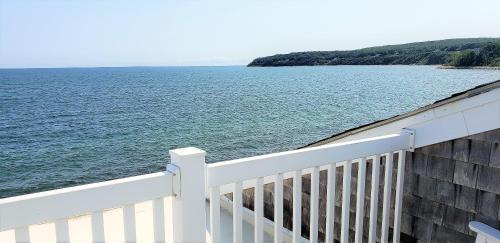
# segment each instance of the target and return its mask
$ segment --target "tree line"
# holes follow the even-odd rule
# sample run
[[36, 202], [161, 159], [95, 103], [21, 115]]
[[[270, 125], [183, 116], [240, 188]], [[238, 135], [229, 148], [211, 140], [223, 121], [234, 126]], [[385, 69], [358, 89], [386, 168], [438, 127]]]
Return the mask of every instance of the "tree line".
[[451, 53], [449, 60], [445, 65], [462, 67], [465, 66], [500, 66], [500, 41], [495, 43], [490, 43], [481, 47], [479, 50], [467, 50], [456, 52]]
[[248, 66], [300, 66], [323, 65], [394, 65], [398, 64], [409, 65], [437, 65], [460, 66], [496, 66], [500, 65], [500, 38], [468, 38], [466, 39], [453, 39], [411, 43], [399, 45], [392, 45], [366, 48], [348, 51], [320, 51], [298, 52], [286, 54], [281, 54], [265, 57], [258, 58], [252, 61]]

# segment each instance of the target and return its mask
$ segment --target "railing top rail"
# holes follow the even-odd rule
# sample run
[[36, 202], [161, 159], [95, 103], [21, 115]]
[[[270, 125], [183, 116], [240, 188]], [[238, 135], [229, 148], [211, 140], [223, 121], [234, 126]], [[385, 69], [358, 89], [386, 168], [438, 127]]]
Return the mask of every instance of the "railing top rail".
[[487, 238], [487, 239], [494, 240], [493, 242], [500, 242], [500, 231], [489, 226], [483, 223], [475, 221], [473, 221], [469, 223], [469, 225], [470, 229], [480, 235]]
[[406, 149], [410, 149], [410, 134], [404, 130], [401, 134], [395, 134], [341, 143], [320, 146], [258, 156], [215, 163], [207, 165], [207, 187], [218, 186], [259, 177], [263, 177], [291, 171], [299, 170], [331, 163], [335, 163], [388, 152]]
[[102, 182], [48, 191], [1, 199], [0, 200], [0, 231], [12, 229], [18, 227], [36, 224], [75, 216], [107, 209], [119, 207], [129, 204], [172, 195], [172, 176], [168, 171], [149, 174]]

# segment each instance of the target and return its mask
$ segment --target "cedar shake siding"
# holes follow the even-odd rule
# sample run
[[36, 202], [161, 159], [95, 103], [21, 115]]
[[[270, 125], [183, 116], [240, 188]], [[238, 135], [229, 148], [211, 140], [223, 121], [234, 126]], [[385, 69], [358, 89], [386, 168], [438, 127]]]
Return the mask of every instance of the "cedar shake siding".
[[494, 228], [500, 228], [500, 129], [495, 130], [432, 145], [417, 149], [412, 153], [407, 153], [405, 179], [403, 210], [402, 232], [422, 242], [474, 242], [474, 233], [469, 230], [468, 223], [473, 220], [484, 223]]

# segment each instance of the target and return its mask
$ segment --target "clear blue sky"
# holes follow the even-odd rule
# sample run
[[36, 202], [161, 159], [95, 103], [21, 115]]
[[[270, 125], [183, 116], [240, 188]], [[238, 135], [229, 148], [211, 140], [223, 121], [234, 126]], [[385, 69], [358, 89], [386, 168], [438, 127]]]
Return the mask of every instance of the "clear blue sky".
[[355, 0], [315, 0], [311, 1], [293, 0], [175, 0], [147, 0], [0, 0], [0, 68], [19, 67], [117, 66], [216, 65], [231, 65], [246, 64], [255, 57], [295, 51], [352, 49], [371, 46], [460, 37], [500, 37], [500, 0], [420, 0], [416, 1], [388, 0], [363, 1]]

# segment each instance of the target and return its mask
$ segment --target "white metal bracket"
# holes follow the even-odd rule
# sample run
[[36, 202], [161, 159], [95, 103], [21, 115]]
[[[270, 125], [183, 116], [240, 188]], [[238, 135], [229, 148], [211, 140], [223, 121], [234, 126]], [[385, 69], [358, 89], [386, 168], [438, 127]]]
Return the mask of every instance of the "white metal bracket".
[[409, 135], [409, 139], [410, 139], [409, 143], [409, 147], [408, 151], [413, 152], [414, 152], [415, 146], [415, 130], [407, 128], [403, 128], [402, 131], [403, 132]]
[[173, 196], [176, 197], [180, 197], [181, 195], [181, 176], [180, 169], [177, 165], [169, 163], [166, 167], [166, 171], [172, 174], [173, 178], [172, 184], [172, 188]]

